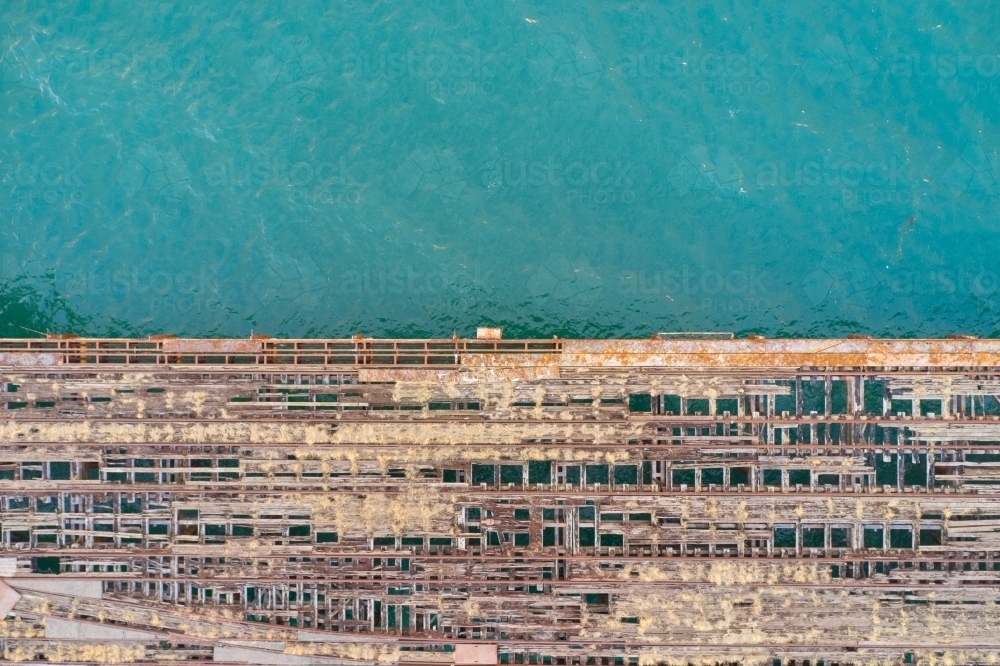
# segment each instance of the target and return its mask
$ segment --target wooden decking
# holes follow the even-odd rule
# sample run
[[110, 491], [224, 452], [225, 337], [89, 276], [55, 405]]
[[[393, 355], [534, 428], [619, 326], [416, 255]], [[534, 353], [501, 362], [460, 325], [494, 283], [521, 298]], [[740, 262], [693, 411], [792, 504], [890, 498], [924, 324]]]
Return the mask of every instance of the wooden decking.
[[0, 628], [4, 659], [28, 662], [292, 664], [458, 663], [616, 664], [747, 663], [996, 663], [1000, 648], [1000, 340], [765, 340], [761, 339], [505, 340], [488, 330], [477, 340], [286, 340], [80, 339], [0, 340], [0, 609], [10, 609]]

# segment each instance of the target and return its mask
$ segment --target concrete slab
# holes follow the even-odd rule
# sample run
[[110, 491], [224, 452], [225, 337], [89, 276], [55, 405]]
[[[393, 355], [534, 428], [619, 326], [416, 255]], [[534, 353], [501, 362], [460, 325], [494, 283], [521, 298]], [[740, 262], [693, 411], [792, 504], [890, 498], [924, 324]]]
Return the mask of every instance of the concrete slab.
[[95, 599], [101, 599], [103, 594], [103, 585], [101, 580], [60, 580], [56, 575], [51, 578], [18, 578], [8, 579], [6, 583], [23, 592], [37, 592], [65, 596]]
[[227, 646], [233, 646], [276, 651], [280, 652], [284, 650], [286, 645], [283, 641], [265, 641], [243, 640], [228, 640], [224, 641]]
[[494, 665], [498, 663], [498, 650], [496, 644], [456, 644], [455, 647], [454, 657], [456, 666], [467, 666]]
[[47, 616], [45, 620], [45, 639], [77, 640], [107, 640], [112, 641], [149, 640], [158, 638], [156, 633], [93, 623], [69, 620]]
[[297, 640], [301, 642], [326, 642], [349, 643], [366, 643], [370, 642], [367, 636], [361, 635], [334, 634], [319, 632], [299, 631], [297, 635]]
[[344, 660], [304, 655], [294, 655], [248, 647], [216, 646], [213, 651], [213, 660], [220, 662], [231, 662], [257, 665], [294, 666], [310, 666], [314, 664], [329, 664], [333, 665], [346, 663]]
[[0, 619], [5, 618], [11, 611], [20, 599], [21, 595], [14, 589], [1, 580], [0, 582]]

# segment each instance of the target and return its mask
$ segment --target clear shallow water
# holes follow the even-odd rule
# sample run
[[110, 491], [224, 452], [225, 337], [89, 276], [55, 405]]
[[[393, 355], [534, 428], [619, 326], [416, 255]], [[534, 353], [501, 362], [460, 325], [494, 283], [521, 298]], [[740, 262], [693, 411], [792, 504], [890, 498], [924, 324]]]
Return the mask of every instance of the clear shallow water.
[[830, 9], [768, 2], [666, 7], [656, 2], [555, 7], [548, 3], [438, 3], [418, 8], [387, 3], [181, 3], [81, 0], [51, 3], [6, 2], [0, 22], [0, 335], [29, 335], [31, 330], [101, 335], [132, 334], [338, 336], [471, 334], [478, 323], [505, 324], [509, 335], [641, 336], [667, 330], [717, 330], [815, 336], [862, 332], [882, 335], [996, 334], [1000, 286], [1000, 163], [1000, 16], [989, 3], [920, 2], [898, 8], [849, 1]]

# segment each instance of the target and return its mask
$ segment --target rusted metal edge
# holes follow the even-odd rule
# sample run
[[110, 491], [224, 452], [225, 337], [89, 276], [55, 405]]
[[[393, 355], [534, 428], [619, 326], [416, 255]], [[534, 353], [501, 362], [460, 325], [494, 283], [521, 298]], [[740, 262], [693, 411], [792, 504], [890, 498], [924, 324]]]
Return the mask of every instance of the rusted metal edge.
[[254, 354], [261, 353], [263, 349], [263, 342], [259, 340], [237, 339], [167, 339], [162, 342], [163, 353], [174, 354]]
[[[896, 367], [919, 368], [957, 368], [1000, 367], [1000, 340], [958, 339], [914, 340], [856, 339], [681, 339], [637, 340], [560, 340], [561, 350], [487, 351], [457, 355], [457, 366], [467, 368], [535, 369], [535, 374], [520, 371], [497, 376], [497, 380], [540, 379], [557, 376], [540, 368], [592, 368], [743, 369], [756, 368], [767, 369]], [[159, 340], [160, 349], [119, 351], [113, 347], [98, 353], [127, 353], [177, 355], [258, 355], [264, 352], [265, 343], [258, 339], [172, 339]], [[74, 363], [71, 356], [91, 353], [95, 350], [74, 347], [49, 351], [14, 348], [11, 343], [0, 354], [0, 366], [42, 366]], [[364, 381], [461, 381], [466, 375], [456, 373], [456, 368], [407, 368], [390, 367], [366, 370], [374, 374]], [[309, 356], [330, 354], [332, 350], [290, 349], [280, 353]], [[344, 340], [275, 340], [268, 344], [301, 342], [324, 343], [351, 343]], [[105, 339], [106, 343], [135, 343], [144, 341], [132, 339]], [[0, 340], [22, 345], [24, 340]], [[366, 338], [365, 343], [389, 342]], [[80, 339], [65, 344], [79, 344], [87, 341]], [[412, 340], [409, 342], [442, 342], [431, 340]], [[485, 378], [481, 375], [476, 375], [476, 382]]]
[[474, 366], [467, 369], [399, 368], [394, 367], [378, 368], [367, 368], [363, 367], [358, 370], [358, 380], [365, 383], [382, 382], [445, 383], [469, 383], [525, 381], [548, 379], [557, 379], [559, 375], [559, 368], [552, 365], [529, 365], [520, 367], [496, 367]]

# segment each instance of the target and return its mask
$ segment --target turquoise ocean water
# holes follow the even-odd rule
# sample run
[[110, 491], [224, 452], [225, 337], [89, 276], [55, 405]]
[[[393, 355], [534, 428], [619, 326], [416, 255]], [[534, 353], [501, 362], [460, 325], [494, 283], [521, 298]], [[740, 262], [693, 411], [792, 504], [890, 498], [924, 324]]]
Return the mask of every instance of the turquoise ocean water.
[[327, 336], [472, 334], [477, 323], [506, 324], [508, 335], [619, 336], [678, 330], [822, 336], [859, 332], [881, 335], [996, 334], [1000, 294], [1000, 42], [1000, 12], [989, 2], [840, 3], [728, 2], [691, 3], [373, 2], [314, 3], [83, 0], [41, 3], [4, 0], [0, 20], [0, 336], [25, 336], [32, 330], [98, 335], [140, 334]]

